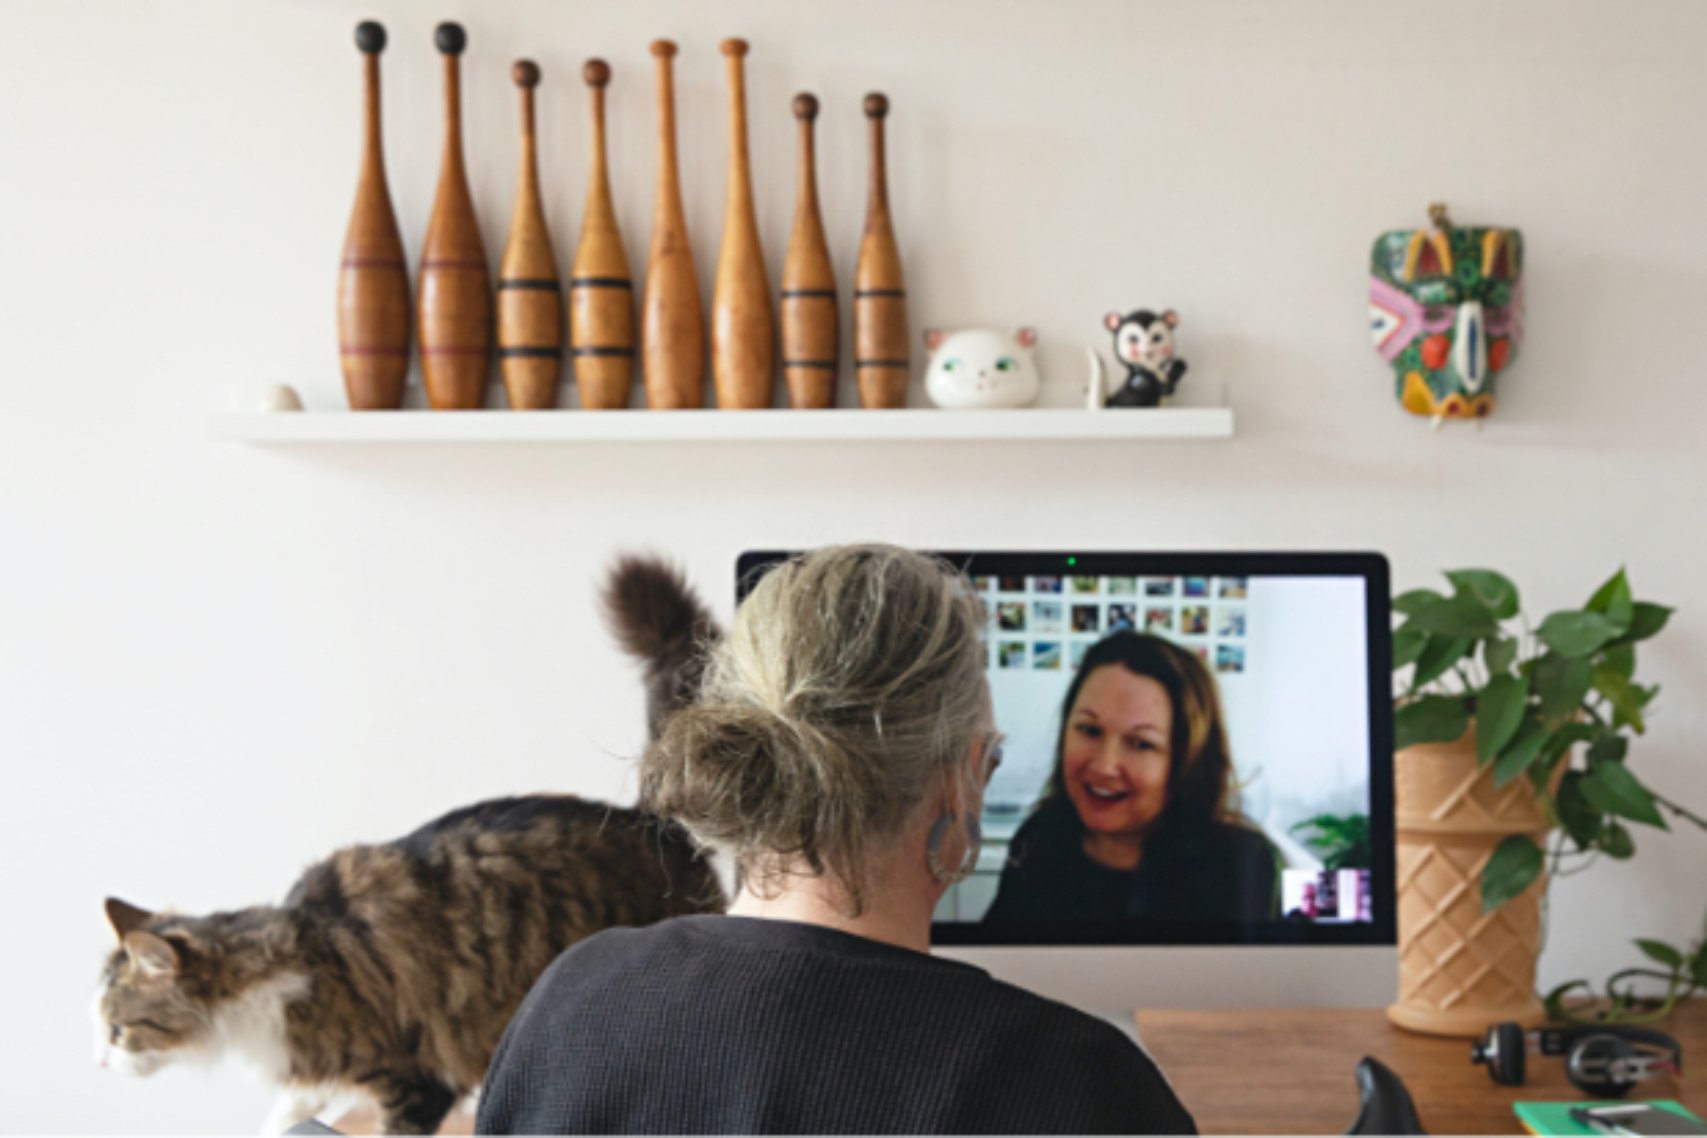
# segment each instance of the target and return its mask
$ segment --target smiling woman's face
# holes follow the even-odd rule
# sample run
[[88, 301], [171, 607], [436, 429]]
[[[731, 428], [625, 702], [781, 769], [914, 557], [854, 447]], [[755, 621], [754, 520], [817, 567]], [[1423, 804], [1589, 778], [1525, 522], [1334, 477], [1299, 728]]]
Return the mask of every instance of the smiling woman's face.
[[1170, 699], [1161, 682], [1136, 674], [1117, 664], [1106, 664], [1088, 675], [1067, 718], [1063, 743], [1063, 776], [1067, 793], [1087, 831], [1104, 838], [1137, 838], [1162, 812], [1166, 804], [1173, 713]]

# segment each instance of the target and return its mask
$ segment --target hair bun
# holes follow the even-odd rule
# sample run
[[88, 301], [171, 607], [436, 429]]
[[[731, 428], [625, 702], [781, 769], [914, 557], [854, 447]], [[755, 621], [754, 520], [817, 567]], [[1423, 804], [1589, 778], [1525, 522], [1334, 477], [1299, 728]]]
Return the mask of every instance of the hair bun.
[[822, 820], [831, 815], [863, 812], [888, 805], [882, 771], [836, 738], [834, 732], [751, 702], [697, 704], [673, 715], [642, 762], [641, 804], [645, 809], [675, 819], [703, 843], [728, 849], [738, 855], [798, 855], [815, 871], [824, 871]]
[[761, 787], [779, 782], [777, 768], [797, 746], [796, 734], [783, 719], [767, 709], [748, 703], [700, 703], [680, 710], [666, 719], [658, 738], [642, 760], [642, 804], [646, 809], [676, 818], [707, 842], [733, 841], [749, 823], [758, 821], [747, 809], [762, 806]]
[[784, 563], [766, 575], [742, 603], [724, 640], [712, 651], [698, 703], [671, 715], [641, 765], [642, 806], [680, 821], [695, 837], [730, 854], [747, 882], [802, 871], [832, 876], [845, 886], [857, 911], [868, 872], [949, 770], [956, 770], [973, 738], [988, 725], [981, 602], [949, 565], [891, 545], [829, 547]]

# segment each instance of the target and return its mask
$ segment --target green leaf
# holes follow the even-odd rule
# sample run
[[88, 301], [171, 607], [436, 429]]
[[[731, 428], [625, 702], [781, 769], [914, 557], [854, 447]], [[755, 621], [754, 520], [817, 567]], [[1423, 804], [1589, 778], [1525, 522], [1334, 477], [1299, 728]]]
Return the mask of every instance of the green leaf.
[[1690, 971], [1692, 980], [1699, 985], [1707, 986], [1707, 944], [1698, 949], [1692, 960]]
[[1645, 732], [1645, 726], [1642, 713], [1642, 702], [1627, 678], [1605, 668], [1595, 668], [1592, 674], [1593, 687], [1608, 699], [1617, 714], [1617, 720], [1629, 724], [1639, 733]]
[[1499, 632], [1498, 624], [1488, 607], [1471, 594], [1460, 592], [1449, 598], [1424, 604], [1413, 613], [1403, 627], [1405, 631], [1425, 632], [1435, 636], [1476, 639], [1494, 636]]
[[1412, 679], [1412, 688], [1419, 688], [1439, 677], [1468, 655], [1473, 645], [1472, 640], [1430, 637], [1416, 661], [1416, 669]]
[[1598, 840], [1604, 824], [1602, 812], [1591, 804], [1584, 795], [1582, 786], [1585, 776], [1582, 771], [1568, 770], [1562, 777], [1555, 800], [1555, 807], [1561, 825], [1579, 849], [1591, 849]]
[[1568, 1022], [1569, 1017], [1565, 1004], [1565, 997], [1579, 988], [1592, 995], [1593, 990], [1588, 981], [1579, 979], [1566, 982], [1557, 986], [1546, 995], [1543, 1000], [1548, 1019], [1553, 1022]]
[[1635, 687], [1640, 705], [1645, 709], [1658, 694], [1661, 686], [1656, 684], [1650, 687], [1643, 687], [1639, 685]]
[[1446, 576], [1457, 591], [1471, 593], [1498, 619], [1509, 619], [1516, 616], [1519, 610], [1518, 588], [1506, 577], [1493, 571], [1472, 569], [1447, 572]]
[[1609, 856], [1617, 860], [1627, 860], [1634, 855], [1634, 842], [1627, 829], [1616, 821], [1608, 821], [1599, 839], [1599, 847]]
[[1428, 641], [1426, 634], [1411, 632], [1401, 632], [1394, 635], [1392, 640], [1393, 658], [1393, 667], [1395, 671], [1417, 661]]
[[1514, 638], [1496, 637], [1484, 641], [1483, 650], [1484, 663], [1490, 674], [1495, 675], [1509, 673], [1517, 655], [1518, 645]]
[[[1595, 731], [1588, 725], [1580, 722], [1572, 722], [1550, 731], [1539, 758], [1529, 767], [1528, 774], [1536, 788], [1552, 794], [1559, 787], [1553, 782], [1556, 769], [1568, 756], [1570, 748], [1592, 737]], [[1549, 826], [1561, 825], [1557, 803], [1544, 798], [1550, 811]]]
[[1628, 738], [1610, 729], [1602, 729], [1595, 735], [1587, 753], [1587, 758], [1591, 764], [1606, 762], [1618, 763], [1623, 761], [1628, 752]]
[[1433, 590], [1420, 588], [1405, 592], [1394, 598], [1392, 602], [1393, 611], [1406, 616], [1412, 615], [1419, 609], [1431, 603], [1445, 601], [1445, 596]]
[[1599, 588], [1586, 605], [1588, 611], [1604, 615], [1621, 636], [1629, 627], [1633, 616], [1633, 599], [1624, 568], [1620, 569]]
[[1522, 893], [1538, 878], [1543, 865], [1543, 853], [1531, 839], [1522, 835], [1510, 835], [1501, 841], [1484, 868], [1481, 877], [1482, 908], [1484, 913], [1491, 912]]
[[1342, 868], [1369, 868], [1372, 862], [1369, 841], [1369, 818], [1363, 814], [1335, 815], [1321, 814], [1296, 823], [1288, 829], [1291, 834], [1312, 829], [1314, 834], [1301, 834], [1302, 841], [1321, 857], [1325, 868], [1331, 870]]
[[1428, 696], [1399, 708], [1395, 714], [1395, 747], [1400, 750], [1419, 743], [1449, 742], [1460, 738], [1468, 728], [1469, 718], [1463, 699], [1451, 696]]
[[1616, 763], [1600, 763], [1592, 766], [1584, 775], [1581, 786], [1583, 795], [1589, 804], [1605, 812], [1663, 829], [1669, 828], [1655, 805], [1652, 795], [1623, 764]]
[[1683, 954], [1676, 948], [1666, 943], [1649, 939], [1637, 939], [1633, 942], [1649, 958], [1670, 968], [1681, 968], [1685, 962]]
[[1587, 656], [1614, 639], [1621, 631], [1603, 614], [1592, 612], [1561, 611], [1549, 615], [1536, 631], [1537, 637], [1557, 654], [1567, 658]]
[[1636, 602], [1633, 607], [1633, 617], [1624, 636], [1629, 642], [1637, 642], [1651, 637], [1663, 629], [1675, 609], [1646, 602]]
[[1494, 676], [1478, 698], [1476, 731], [1478, 756], [1482, 762], [1488, 762], [1498, 755], [1515, 733], [1522, 720], [1528, 697], [1528, 686], [1525, 680], [1508, 675]]
[[1603, 668], [1620, 675], [1626, 679], [1632, 678], [1635, 670], [1635, 654], [1634, 645], [1627, 643], [1615, 643], [1603, 651], [1596, 669]]
[[1496, 787], [1501, 788], [1525, 772], [1534, 761], [1551, 735], [1542, 724], [1534, 720], [1526, 720], [1506, 747], [1499, 753], [1494, 766], [1494, 776]]
[[1598, 729], [1588, 724], [1577, 722], [1570, 722], [1554, 730], [1548, 740], [1543, 752], [1546, 762], [1551, 763], [1566, 752], [1571, 747], [1596, 737]]
[[1591, 662], [1585, 658], [1569, 659], [1553, 653], [1548, 653], [1537, 660], [1533, 669], [1534, 688], [1539, 696], [1543, 717], [1551, 722], [1569, 718], [1577, 714], [1592, 685], [1593, 669]]

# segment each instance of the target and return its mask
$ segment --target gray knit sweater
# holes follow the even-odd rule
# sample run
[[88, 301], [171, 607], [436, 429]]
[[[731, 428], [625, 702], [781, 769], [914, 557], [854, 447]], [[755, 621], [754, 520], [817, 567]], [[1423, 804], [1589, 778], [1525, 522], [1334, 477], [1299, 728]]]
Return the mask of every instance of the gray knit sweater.
[[1195, 1133], [1194, 1123], [1150, 1059], [1121, 1032], [1104, 1022], [994, 979], [980, 969], [813, 925], [729, 916], [690, 916], [645, 928], [603, 931], [565, 952], [539, 980], [511, 1023], [496, 1053], [479, 1103], [480, 1134], [518, 1133], [962, 1133]]

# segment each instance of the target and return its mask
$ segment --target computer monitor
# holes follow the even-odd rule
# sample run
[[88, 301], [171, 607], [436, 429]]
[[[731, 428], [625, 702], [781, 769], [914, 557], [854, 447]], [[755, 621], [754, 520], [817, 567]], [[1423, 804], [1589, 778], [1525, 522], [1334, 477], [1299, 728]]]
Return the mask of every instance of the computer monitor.
[[[942, 954], [974, 962], [1015, 983], [1089, 1008], [1232, 1006], [1363, 1006], [1392, 1000], [1396, 978], [1388, 571], [1382, 555], [1358, 553], [959, 552], [938, 553], [965, 575], [987, 607], [986, 666], [1004, 755], [985, 795], [982, 850], [970, 878], [951, 888], [937, 911], [932, 940]], [[737, 563], [738, 599], [789, 553], [750, 552]], [[1180, 753], [1198, 765], [1188, 784]], [[1208, 778], [1224, 761], [1225, 779]]]

